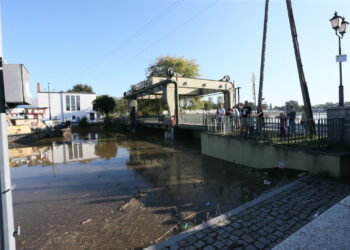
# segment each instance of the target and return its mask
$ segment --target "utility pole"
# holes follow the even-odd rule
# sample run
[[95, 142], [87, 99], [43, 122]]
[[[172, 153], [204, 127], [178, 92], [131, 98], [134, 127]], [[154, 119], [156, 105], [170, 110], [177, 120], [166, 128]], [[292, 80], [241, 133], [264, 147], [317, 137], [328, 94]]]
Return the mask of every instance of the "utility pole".
[[298, 44], [297, 33], [294, 18], [292, 7], [291, 0], [286, 0], [287, 7], [290, 25], [292, 38], [293, 42], [296, 61], [298, 70], [299, 78], [302, 94], [304, 105], [305, 112], [308, 126], [307, 125], [308, 132], [311, 136], [315, 134], [315, 124], [313, 120], [313, 114], [310, 99], [307, 85], [303, 69], [300, 53], [299, 42]]
[[266, 44], [267, 28], [268, 20], [268, 16], [269, 0], [266, 0], [265, 3], [265, 10], [264, 23], [263, 34], [262, 49], [261, 58], [260, 73], [259, 84], [258, 103], [258, 108], [259, 106], [262, 110], [262, 101], [263, 97], [262, 96], [263, 88], [264, 74], [265, 58]]
[[252, 73], [252, 79], [251, 77], [252, 83], [252, 95], [254, 102], [255, 107], [257, 108], [256, 103], [257, 105], [256, 100], [256, 96], [255, 83], [256, 77], [255, 79], [255, 75], [256, 74]]
[[51, 105], [50, 90], [50, 82], [48, 82], [48, 95], [49, 109], [49, 120], [51, 120]]
[[1, 249], [10, 250], [16, 250], [15, 237], [16, 232], [14, 229], [13, 206], [12, 199], [12, 191], [10, 171], [9, 163], [8, 150], [8, 137], [7, 132], [6, 109], [6, 104], [4, 83], [3, 72], [3, 61], [2, 40], [1, 17], [1, 12], [0, 15], [0, 173], [1, 195], [0, 210], [1, 214], [0, 219], [1, 236], [0, 240], [1, 245]]
[[240, 88], [242, 87], [237, 87], [236, 90], [237, 90], [238, 100], [238, 106], [240, 103]]

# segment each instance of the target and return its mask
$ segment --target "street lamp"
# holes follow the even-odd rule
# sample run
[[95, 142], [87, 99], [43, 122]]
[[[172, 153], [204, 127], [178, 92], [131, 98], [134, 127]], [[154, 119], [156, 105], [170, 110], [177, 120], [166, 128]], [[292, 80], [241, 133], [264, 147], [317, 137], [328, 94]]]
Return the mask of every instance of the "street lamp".
[[334, 15], [330, 20], [333, 29], [335, 30], [335, 34], [338, 36], [339, 50], [339, 55], [337, 60], [339, 63], [340, 84], [339, 87], [339, 106], [344, 106], [344, 93], [342, 81], [342, 61], [346, 61], [345, 56], [342, 56], [341, 51], [341, 40], [346, 32], [349, 24], [349, 22], [345, 21], [345, 17], [338, 16], [338, 15], [336, 11]]

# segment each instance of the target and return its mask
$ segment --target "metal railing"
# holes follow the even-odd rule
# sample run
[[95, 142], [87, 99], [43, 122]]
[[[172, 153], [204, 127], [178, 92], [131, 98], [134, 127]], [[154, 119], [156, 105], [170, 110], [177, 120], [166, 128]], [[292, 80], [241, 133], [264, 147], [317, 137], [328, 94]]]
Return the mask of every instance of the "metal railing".
[[156, 115], [152, 116], [138, 116], [137, 119], [137, 123], [143, 124], [141, 123], [150, 124], [169, 124], [171, 121], [169, 116], [167, 115]]
[[[207, 126], [207, 130], [213, 133], [240, 136], [246, 136], [258, 139], [265, 142], [270, 142], [278, 144], [301, 144], [313, 147], [319, 147], [323, 148], [328, 146], [341, 145], [343, 142], [343, 119], [335, 118], [315, 119], [310, 122], [301, 119], [289, 120], [288, 118], [268, 117], [261, 118], [253, 117], [241, 118], [243, 117], [234, 117], [224, 116], [218, 117], [215, 115], [207, 115], [205, 119]], [[310, 124], [314, 124], [315, 128], [315, 132], [310, 134], [308, 127]]]

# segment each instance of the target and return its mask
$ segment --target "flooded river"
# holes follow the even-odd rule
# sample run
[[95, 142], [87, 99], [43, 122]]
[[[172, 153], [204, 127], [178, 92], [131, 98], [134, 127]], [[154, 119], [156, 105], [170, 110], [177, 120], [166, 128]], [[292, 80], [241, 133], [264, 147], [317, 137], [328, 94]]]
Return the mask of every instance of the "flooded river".
[[70, 142], [48, 141], [39, 145], [20, 146], [10, 149], [10, 158], [12, 181], [16, 188], [13, 193], [14, 205], [15, 225], [21, 225], [21, 236], [17, 238], [17, 249], [130, 249], [148, 246], [218, 215], [258, 196], [267, 189], [295, 178], [298, 173], [285, 170], [261, 171], [255, 170], [201, 155], [199, 141], [179, 141], [170, 145], [164, 142], [161, 137], [151, 137], [147, 139], [131, 138], [121, 134], [99, 134], [91, 133], [84, 137], [76, 134]]

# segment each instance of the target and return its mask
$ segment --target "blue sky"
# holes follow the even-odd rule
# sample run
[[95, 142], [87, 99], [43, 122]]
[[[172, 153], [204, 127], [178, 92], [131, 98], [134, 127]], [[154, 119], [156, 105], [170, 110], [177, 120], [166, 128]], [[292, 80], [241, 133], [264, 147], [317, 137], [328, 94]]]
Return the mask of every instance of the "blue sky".
[[[35, 96], [36, 82], [40, 82], [43, 88], [49, 81], [54, 91], [67, 90], [77, 83], [90, 84], [96, 93], [120, 96], [133, 84], [145, 79], [145, 70], [157, 57], [162, 55], [181, 56], [190, 59], [195, 59], [200, 66], [201, 78], [218, 79], [227, 74], [241, 87], [241, 99], [252, 100], [251, 76], [254, 71], [258, 84], [259, 76], [264, 7], [264, 0], [165, 0], [161, 1], [137, 0], [2, 0], [2, 13], [4, 58], [10, 63], [23, 63], [30, 72], [32, 94]], [[334, 57], [338, 52], [337, 38], [331, 28], [329, 20], [336, 10], [350, 20], [350, 5], [348, 0], [292, 0], [304, 68], [312, 104], [338, 101], [339, 69]], [[290, 31], [285, 0], [270, 0], [270, 4], [264, 87], [264, 96], [268, 104], [280, 105], [289, 100], [302, 100]], [[343, 79], [345, 91], [345, 101], [350, 101], [350, 66], [348, 62], [343, 64]], [[350, 32], [344, 36], [342, 43], [343, 54], [350, 54]]]

